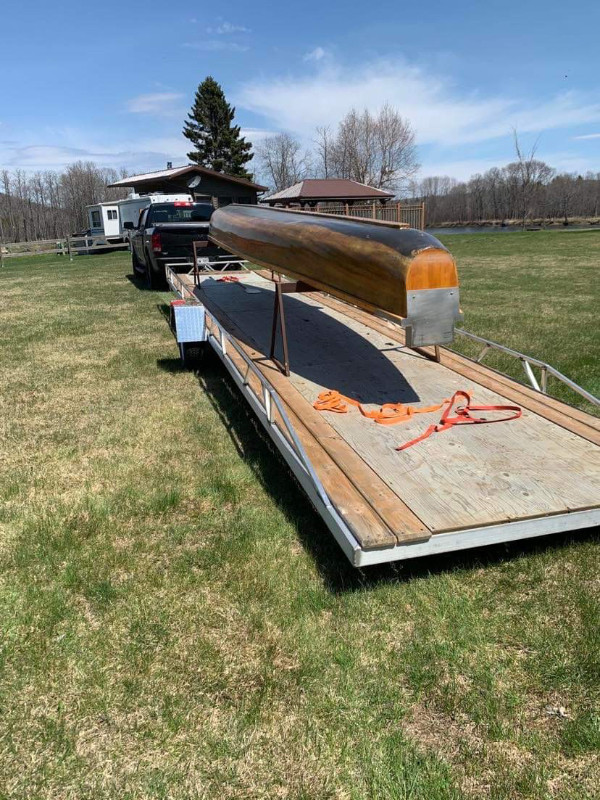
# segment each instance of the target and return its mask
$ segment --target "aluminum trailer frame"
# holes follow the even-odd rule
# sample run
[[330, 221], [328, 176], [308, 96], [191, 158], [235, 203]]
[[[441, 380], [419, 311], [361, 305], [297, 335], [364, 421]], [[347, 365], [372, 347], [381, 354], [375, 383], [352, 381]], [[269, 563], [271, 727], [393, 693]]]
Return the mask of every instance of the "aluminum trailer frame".
[[[600, 508], [539, 516], [528, 519], [517, 519], [501, 524], [487, 525], [434, 534], [427, 541], [402, 544], [374, 549], [364, 549], [336, 509], [319, 478], [298, 437], [277, 392], [224, 327], [207, 308], [203, 307], [204, 340], [218, 356], [263, 427], [275, 445], [351, 564], [357, 568], [476, 548], [484, 546], [540, 537], [600, 526]], [[172, 290], [179, 298], [203, 305], [176, 272], [166, 267], [167, 280]], [[544, 363], [498, 345], [497, 347], [546, 369], [560, 380], [565, 376]], [[565, 383], [599, 406], [599, 400], [565, 377]], [[260, 398], [250, 389], [249, 374], [260, 381], [262, 393]], [[241, 371], [231, 357], [230, 350], [245, 363], [245, 372]], [[275, 409], [283, 423], [285, 432], [280, 429], [275, 419]], [[484, 339], [485, 352], [496, 344]]]

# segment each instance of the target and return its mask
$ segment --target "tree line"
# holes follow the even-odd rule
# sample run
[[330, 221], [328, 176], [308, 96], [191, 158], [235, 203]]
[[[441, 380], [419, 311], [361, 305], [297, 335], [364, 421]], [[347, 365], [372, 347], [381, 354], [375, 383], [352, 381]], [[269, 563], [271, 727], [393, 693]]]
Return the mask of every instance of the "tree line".
[[368, 111], [351, 110], [333, 132], [328, 128], [318, 128], [311, 148], [303, 150], [300, 141], [288, 133], [280, 133], [266, 138], [257, 147], [258, 163], [265, 180], [277, 191], [307, 178], [347, 178], [379, 188], [393, 190], [408, 203], [426, 202], [427, 224], [432, 225], [492, 221], [512, 221], [524, 225], [533, 220], [560, 219], [566, 224], [575, 218], [591, 219], [600, 217], [600, 173], [561, 173], [536, 157], [536, 146], [529, 152], [525, 152], [514, 133], [515, 160], [502, 167], [495, 167], [482, 174], [476, 174], [466, 181], [459, 181], [449, 176], [429, 176], [419, 180], [414, 179], [418, 168], [414, 136], [410, 123], [387, 105], [377, 116]]
[[433, 226], [445, 223], [465, 223], [490, 221], [505, 222], [509, 221], [524, 225], [528, 222], [542, 222], [546, 220], [561, 220], [565, 225], [577, 219], [598, 219], [600, 215], [600, 172], [588, 172], [583, 175], [572, 173], [559, 173], [543, 162], [536, 162], [530, 172], [524, 171], [520, 162], [516, 161], [499, 168], [494, 167], [482, 174], [476, 174], [466, 181], [458, 181], [448, 176], [431, 176], [413, 184], [411, 193], [415, 201], [424, 201], [426, 205], [427, 224]]
[[86, 206], [98, 202], [122, 199], [127, 196], [127, 189], [109, 189], [107, 185], [126, 176], [127, 172], [98, 166], [92, 162], [79, 161], [68, 166], [62, 172], [46, 171], [29, 174], [22, 170], [11, 171], [4, 169], [0, 172], [0, 242], [30, 241], [63, 237], [88, 228], [88, 222]]

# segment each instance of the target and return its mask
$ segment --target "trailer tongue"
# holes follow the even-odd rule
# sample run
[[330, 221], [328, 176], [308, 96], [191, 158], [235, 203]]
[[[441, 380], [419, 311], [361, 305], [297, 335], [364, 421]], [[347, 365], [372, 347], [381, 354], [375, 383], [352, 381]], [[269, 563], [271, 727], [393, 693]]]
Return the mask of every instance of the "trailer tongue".
[[[600, 420], [447, 349], [424, 348], [418, 353], [408, 345], [406, 322], [425, 340], [440, 345], [435, 326], [402, 311], [402, 293], [408, 299], [411, 267], [422, 253], [432, 252], [428, 283], [445, 282], [450, 271], [443, 247], [401, 249], [415, 232], [393, 229], [363, 222], [357, 238], [346, 226], [317, 224], [313, 214], [274, 212], [268, 216], [230, 207], [218, 215], [212, 234], [219, 243], [276, 271], [297, 277], [296, 293], [284, 295], [289, 347], [289, 377], [284, 376], [271, 355], [272, 315], [282, 284], [265, 272], [241, 271], [224, 279], [214, 274], [181, 275], [167, 269], [169, 284], [187, 304], [173, 308], [179, 342], [203, 341], [215, 351], [351, 562], [360, 566], [581, 529], [600, 524]], [[523, 414], [501, 425], [459, 424], [399, 452], [397, 447], [420, 436], [426, 427], [441, 422], [440, 402], [466, 390], [476, 406], [519, 408]], [[361, 263], [364, 275], [385, 274], [383, 264], [396, 263], [397, 269], [388, 271], [386, 293], [380, 295], [386, 319], [378, 319], [375, 289], [344, 279], [343, 264], [352, 264], [352, 277]], [[333, 388], [367, 413], [324, 413], [313, 406], [319, 397]], [[417, 408], [424, 413], [406, 414], [400, 425], [375, 424], [386, 405]], [[388, 254], [391, 238], [397, 243], [398, 260]], [[456, 287], [430, 285], [427, 289], [456, 291]], [[303, 282], [328, 289], [315, 292]], [[324, 269], [335, 261], [340, 265], [335, 271]], [[369, 260], [370, 244], [379, 255]], [[574, 387], [598, 405], [597, 399]], [[189, 313], [198, 318], [190, 325]]]

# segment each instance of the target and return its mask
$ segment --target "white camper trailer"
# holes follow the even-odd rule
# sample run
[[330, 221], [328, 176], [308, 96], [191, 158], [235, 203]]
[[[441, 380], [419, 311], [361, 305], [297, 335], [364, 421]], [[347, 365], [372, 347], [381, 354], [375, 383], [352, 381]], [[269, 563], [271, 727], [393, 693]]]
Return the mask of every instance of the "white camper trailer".
[[115, 243], [122, 240], [120, 230], [118, 202], [106, 202], [88, 206], [88, 219], [90, 232], [92, 236], [105, 236], [107, 241], [111, 243]]
[[109, 244], [121, 243], [127, 240], [127, 232], [124, 227], [125, 222], [132, 222], [137, 228], [140, 212], [152, 203], [176, 202], [193, 202], [193, 197], [188, 194], [157, 194], [141, 195], [133, 194], [123, 200], [98, 203], [87, 207], [89, 227], [92, 236], [104, 236]]

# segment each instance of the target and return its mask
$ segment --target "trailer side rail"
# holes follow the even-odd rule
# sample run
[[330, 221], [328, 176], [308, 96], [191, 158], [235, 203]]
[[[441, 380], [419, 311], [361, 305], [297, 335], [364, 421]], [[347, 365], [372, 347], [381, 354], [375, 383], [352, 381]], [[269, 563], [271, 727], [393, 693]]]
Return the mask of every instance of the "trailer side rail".
[[[475, 358], [469, 359], [477, 363], [482, 363], [488, 352], [496, 350], [520, 360], [522, 364], [529, 383], [533, 389], [543, 394], [548, 394], [548, 376], [552, 376], [594, 405], [600, 407], [600, 399], [592, 394], [547, 363], [495, 342], [460, 328], [455, 328], [455, 333], [483, 345], [482, 349]], [[537, 378], [531, 367], [537, 367], [540, 371], [540, 381]]]

